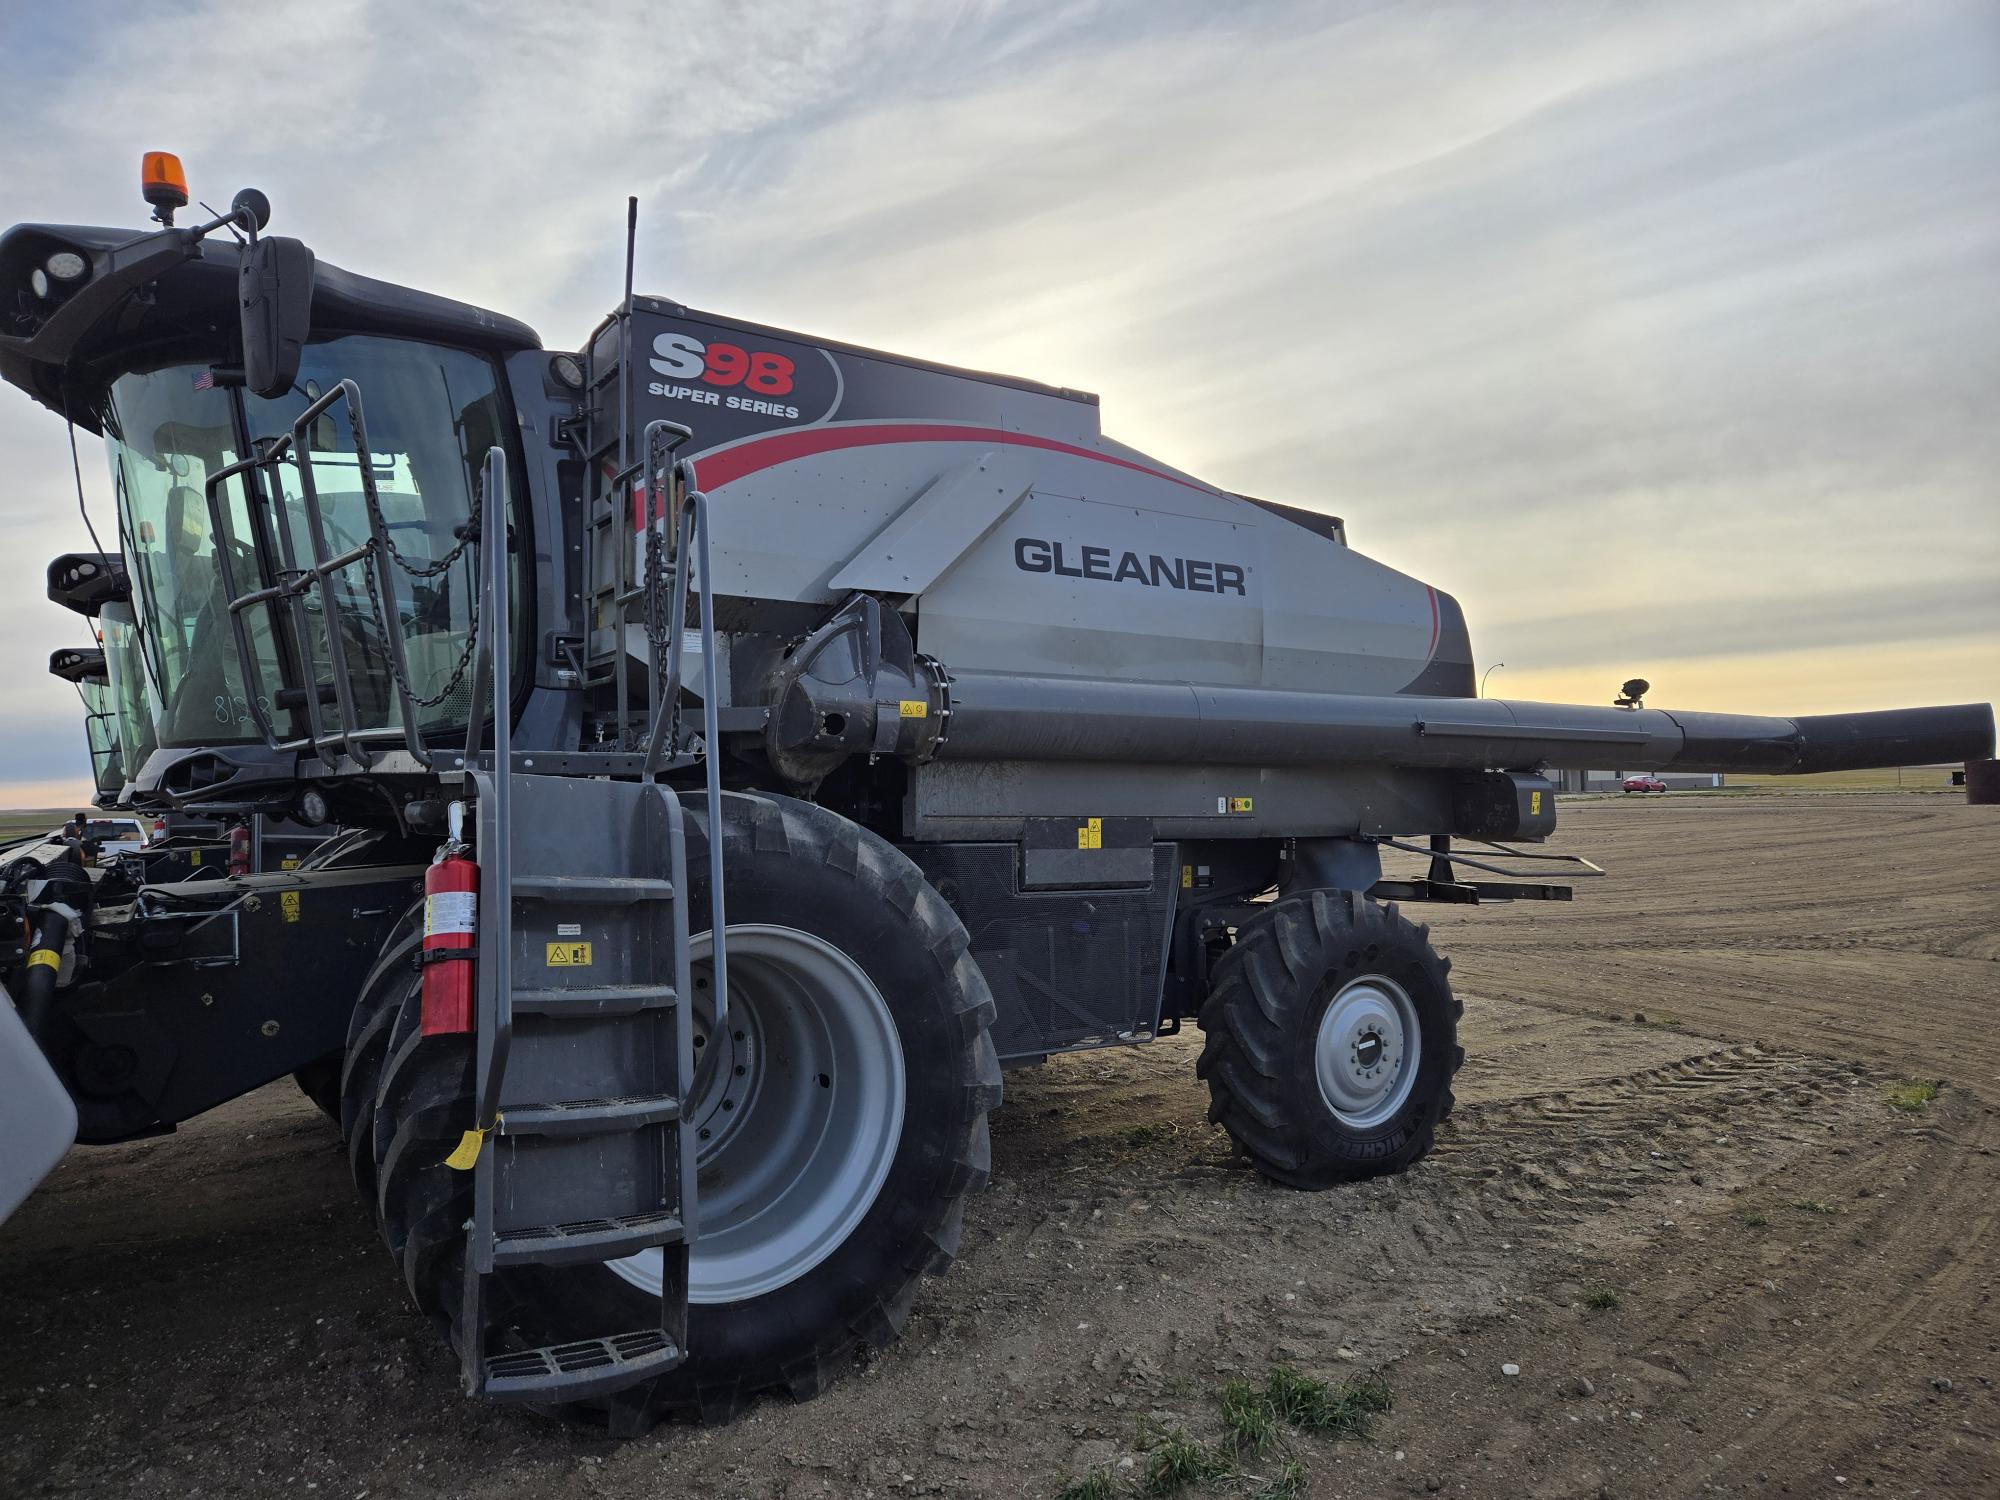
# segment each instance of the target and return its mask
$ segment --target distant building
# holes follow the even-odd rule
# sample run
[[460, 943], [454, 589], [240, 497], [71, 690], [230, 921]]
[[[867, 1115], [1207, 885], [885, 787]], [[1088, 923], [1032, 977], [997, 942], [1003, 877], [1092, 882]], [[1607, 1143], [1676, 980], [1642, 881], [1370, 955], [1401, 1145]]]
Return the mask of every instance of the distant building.
[[1559, 792], [1575, 793], [1620, 790], [1622, 781], [1629, 776], [1643, 774], [1653, 775], [1664, 781], [1670, 790], [1710, 789], [1723, 786], [1725, 781], [1722, 773], [1658, 772], [1635, 767], [1621, 770], [1564, 770], [1553, 773]]

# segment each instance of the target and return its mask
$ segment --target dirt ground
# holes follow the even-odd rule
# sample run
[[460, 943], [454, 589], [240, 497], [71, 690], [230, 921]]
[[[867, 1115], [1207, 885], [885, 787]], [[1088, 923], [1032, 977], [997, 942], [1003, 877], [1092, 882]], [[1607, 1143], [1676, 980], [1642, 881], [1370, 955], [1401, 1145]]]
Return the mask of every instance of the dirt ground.
[[[1435, 1155], [1407, 1177], [1309, 1196], [1269, 1186], [1234, 1161], [1193, 1078], [1194, 1034], [1131, 1051], [1077, 1055], [1011, 1078], [994, 1137], [995, 1181], [969, 1213], [962, 1261], [924, 1291], [902, 1341], [812, 1404], [767, 1403], [726, 1429], [671, 1426], [632, 1443], [459, 1398], [452, 1361], [413, 1310], [355, 1201], [332, 1132], [288, 1085], [265, 1090], [162, 1140], [74, 1154], [0, 1236], [0, 1495], [287, 1496], [1047, 1496], [1096, 1469], [1128, 1490], [1144, 1470], [1141, 1423], [1217, 1435], [1217, 1385], [1284, 1365], [1329, 1379], [1380, 1371], [1395, 1399], [1367, 1442], [1290, 1441], [1312, 1495], [2000, 1494], [2000, 1157], [2000, 811], [1933, 794], [1585, 800], [1565, 805], [1560, 843], [1609, 867], [1569, 905], [1439, 910], [1430, 918], [1466, 1003], [1461, 1103]], [[1899, 1109], [1889, 1091], [1906, 1080], [1943, 1083], [1927, 1106]], [[1223, 1491], [1249, 1494], [1277, 1462], [1267, 1455]]]

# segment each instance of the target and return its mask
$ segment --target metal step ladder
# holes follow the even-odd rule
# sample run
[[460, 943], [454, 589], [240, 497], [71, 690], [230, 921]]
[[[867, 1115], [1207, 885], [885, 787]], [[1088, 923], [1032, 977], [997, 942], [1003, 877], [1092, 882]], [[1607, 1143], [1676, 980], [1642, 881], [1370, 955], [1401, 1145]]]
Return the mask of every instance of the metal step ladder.
[[[469, 714], [464, 783], [476, 805], [481, 881], [475, 1014], [474, 1206], [466, 1237], [459, 1349], [467, 1392], [495, 1400], [553, 1403], [605, 1396], [670, 1371], [687, 1357], [688, 1246], [695, 1233], [695, 1147], [682, 1115], [695, 1075], [690, 1005], [687, 859], [682, 801], [657, 775], [678, 750], [677, 704], [689, 583], [696, 541], [707, 563], [705, 501], [678, 470], [667, 492], [672, 433], [649, 433], [642, 493], [647, 512], [667, 519], [648, 542], [673, 551], [650, 568], [648, 608], [672, 622], [651, 670], [651, 736], [643, 780], [541, 775], [514, 769], [506, 709], [510, 645], [505, 629], [484, 632]], [[577, 1329], [542, 1347], [515, 1348], [488, 1308], [489, 1277], [511, 1267], [544, 1266], [557, 1276], [653, 1248], [663, 1255], [658, 1326], [618, 1330]], [[711, 826], [719, 826], [721, 792], [717, 762], [712, 599], [702, 591], [705, 789]], [[508, 619], [505, 547], [482, 548], [482, 620]], [[505, 455], [492, 449], [481, 480], [488, 515], [505, 514]], [[711, 994], [715, 1025], [727, 1015], [726, 945], [718, 931]], [[711, 841], [708, 874], [713, 922], [724, 928], [719, 841]], [[497, 704], [491, 760], [482, 763], [477, 744], [488, 701]]]
[[[481, 910], [477, 1079], [483, 1096], [492, 1090], [494, 1123], [474, 1166], [474, 1212], [467, 1239], [462, 1361], [468, 1392], [494, 1400], [557, 1402], [600, 1396], [671, 1370], [686, 1357], [687, 1256], [695, 1181], [692, 1135], [682, 1130], [682, 1102], [693, 1068], [688, 989], [685, 846], [680, 799], [658, 784], [479, 771], [473, 774], [484, 887], [497, 894]], [[486, 1280], [494, 1271], [519, 1266], [578, 1267], [657, 1248], [664, 1257], [660, 1326], [628, 1330], [567, 1330], [564, 1341], [533, 1349], [503, 1348], [486, 1312]], [[512, 899], [497, 898], [503, 861]]]

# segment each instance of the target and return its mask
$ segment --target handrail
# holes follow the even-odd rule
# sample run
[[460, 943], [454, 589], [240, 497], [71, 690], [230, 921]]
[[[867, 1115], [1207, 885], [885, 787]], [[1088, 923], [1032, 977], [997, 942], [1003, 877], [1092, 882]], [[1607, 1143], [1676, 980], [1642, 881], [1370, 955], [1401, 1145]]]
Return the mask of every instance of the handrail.
[[[719, 736], [719, 700], [710, 558], [709, 498], [696, 488], [693, 464], [686, 459], [675, 461], [666, 493], [680, 502], [660, 514], [660, 520], [674, 518], [673, 590], [664, 673], [656, 657], [649, 665], [649, 682], [656, 684], [642, 775], [649, 782], [656, 781], [667, 760], [680, 752], [674, 731], [682, 678], [687, 598], [693, 577], [699, 577], [698, 604], [702, 647], [703, 755], [707, 815], [714, 1007], [713, 1027], [720, 1028], [728, 1016], [726, 919], [723, 878]], [[653, 455], [668, 457], [691, 433], [679, 424], [656, 419], [646, 430], [646, 469], [642, 480], [649, 547], [656, 544], [653, 531], [660, 474]], [[655, 441], [662, 431], [677, 434], [676, 441], [662, 450]]]
[[[497, 445], [489, 449], [482, 472], [483, 522], [479, 542], [482, 578], [481, 618], [489, 623], [478, 646], [481, 683], [490, 680], [494, 727], [491, 829], [497, 836], [479, 850], [482, 887], [487, 891], [485, 931], [491, 941], [481, 943], [477, 1000], [483, 1013], [476, 1031], [478, 1096], [474, 1128], [491, 1131], [498, 1118], [502, 1083], [511, 1042], [512, 899], [511, 852], [511, 716], [507, 710], [511, 641], [506, 622], [509, 586], [505, 525], [507, 486], [505, 452]], [[503, 517], [496, 530], [490, 522]]]

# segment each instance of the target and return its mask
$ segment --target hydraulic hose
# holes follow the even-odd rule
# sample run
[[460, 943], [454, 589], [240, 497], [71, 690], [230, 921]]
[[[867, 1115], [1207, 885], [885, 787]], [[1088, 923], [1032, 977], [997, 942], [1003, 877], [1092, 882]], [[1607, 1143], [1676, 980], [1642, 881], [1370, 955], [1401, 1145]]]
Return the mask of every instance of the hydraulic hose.
[[38, 909], [30, 942], [19, 1000], [19, 1011], [28, 1031], [40, 1041], [48, 1035], [48, 1024], [54, 1013], [55, 993], [61, 967], [62, 953], [72, 929], [76, 914], [65, 906], [51, 905]]

